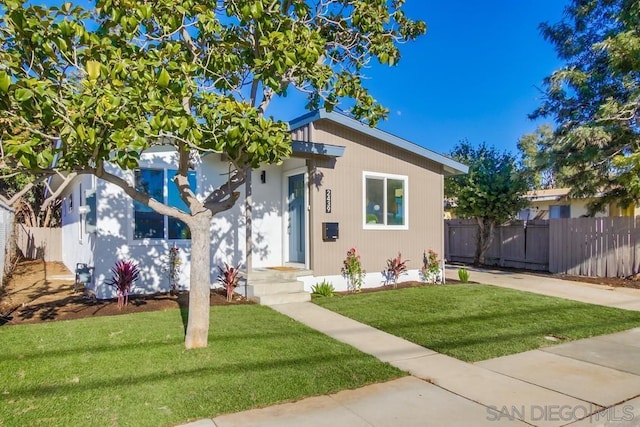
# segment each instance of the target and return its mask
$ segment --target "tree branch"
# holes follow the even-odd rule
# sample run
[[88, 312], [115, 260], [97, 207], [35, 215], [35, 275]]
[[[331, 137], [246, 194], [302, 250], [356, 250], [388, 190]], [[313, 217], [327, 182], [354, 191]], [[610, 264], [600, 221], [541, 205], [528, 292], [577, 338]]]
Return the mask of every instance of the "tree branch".
[[170, 216], [181, 220], [188, 223], [191, 217], [192, 216], [176, 208], [171, 207], [155, 199], [144, 193], [137, 190], [124, 179], [114, 174], [105, 171], [102, 165], [98, 168], [91, 168], [82, 172], [85, 173], [92, 173], [98, 177], [121, 188], [126, 194], [134, 200], [139, 202], [149, 207], [159, 214]]

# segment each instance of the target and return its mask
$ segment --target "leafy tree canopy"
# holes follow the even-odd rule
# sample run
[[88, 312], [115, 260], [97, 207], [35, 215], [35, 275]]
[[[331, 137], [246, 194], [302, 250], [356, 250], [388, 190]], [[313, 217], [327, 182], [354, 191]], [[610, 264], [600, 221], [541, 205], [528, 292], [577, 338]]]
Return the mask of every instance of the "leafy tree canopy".
[[450, 177], [445, 180], [445, 196], [456, 200], [455, 214], [462, 218], [477, 219], [480, 228], [475, 263], [484, 263], [484, 255], [490, 246], [495, 226], [503, 223], [512, 218], [523, 208], [527, 205], [527, 201], [521, 197], [529, 188], [528, 175], [519, 168], [515, 157], [506, 152], [501, 153], [493, 146], [489, 147], [484, 143], [477, 147], [472, 146], [468, 141], [461, 141], [450, 154], [452, 158], [469, 166], [469, 174]]
[[524, 172], [530, 175], [530, 184], [532, 189], [564, 188], [570, 185], [567, 181], [567, 176], [571, 174], [571, 168], [567, 166], [557, 168], [555, 156], [557, 154], [547, 149], [553, 137], [553, 129], [549, 124], [539, 126], [533, 133], [523, 135], [518, 141], [518, 149], [520, 153], [522, 166]]
[[[288, 125], [265, 115], [271, 100], [296, 89], [308, 96], [308, 109], [331, 108], [348, 99], [352, 114], [372, 125], [387, 114], [363, 85], [363, 73], [373, 61], [394, 66], [400, 59], [399, 45], [426, 32], [425, 23], [407, 18], [402, 9], [404, 0], [96, 0], [88, 11], [70, 2], [56, 8], [31, 6], [15, 0], [6, 0], [0, 4], [0, 128], [3, 154], [0, 166], [11, 172], [20, 171], [47, 176], [61, 171], [81, 174], [90, 173], [121, 187], [130, 197], [162, 214], [183, 220], [192, 231], [190, 310], [186, 347], [207, 345], [210, 268], [210, 222], [213, 215], [233, 206], [239, 195], [236, 190], [244, 183], [249, 169], [263, 163], [277, 163], [291, 153]], [[136, 168], [142, 151], [161, 144], [174, 146], [180, 159], [174, 180], [189, 212], [170, 207], [140, 191], [108, 166], [116, 165], [125, 170]], [[231, 170], [228, 182], [200, 199], [189, 188], [187, 172], [196, 153], [224, 153]]]
[[567, 64], [545, 79], [545, 97], [541, 106], [532, 114], [533, 118], [552, 117], [558, 125], [553, 138], [547, 140], [542, 146], [554, 163], [555, 169], [569, 171], [566, 177], [574, 196], [589, 196], [601, 192], [605, 195], [590, 207], [597, 211], [606, 203], [614, 201], [621, 205], [640, 202], [640, 128], [638, 123], [640, 104], [640, 3], [636, 0], [573, 0], [566, 9], [564, 19], [554, 25], [542, 24], [541, 29], [545, 38], [555, 45], [558, 55]]

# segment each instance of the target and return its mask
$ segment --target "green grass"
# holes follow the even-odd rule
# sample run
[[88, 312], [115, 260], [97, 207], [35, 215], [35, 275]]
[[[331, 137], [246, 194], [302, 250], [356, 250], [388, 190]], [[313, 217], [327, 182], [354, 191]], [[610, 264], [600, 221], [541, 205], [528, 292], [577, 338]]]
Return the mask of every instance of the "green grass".
[[473, 362], [521, 352], [555, 344], [543, 337], [552, 335], [561, 338], [563, 342], [620, 331], [640, 326], [640, 313], [593, 305], [486, 285], [452, 285], [448, 286], [430, 286], [372, 293], [349, 295], [339, 298], [325, 298], [313, 299], [316, 304], [420, 345], [465, 361]]
[[229, 306], [212, 308], [209, 348], [186, 351], [183, 346], [184, 332], [180, 311], [176, 310], [31, 325], [0, 327], [0, 425], [59, 426], [115, 425], [148, 426], [168, 425], [310, 396], [330, 393], [403, 376], [403, 372], [262, 306]]

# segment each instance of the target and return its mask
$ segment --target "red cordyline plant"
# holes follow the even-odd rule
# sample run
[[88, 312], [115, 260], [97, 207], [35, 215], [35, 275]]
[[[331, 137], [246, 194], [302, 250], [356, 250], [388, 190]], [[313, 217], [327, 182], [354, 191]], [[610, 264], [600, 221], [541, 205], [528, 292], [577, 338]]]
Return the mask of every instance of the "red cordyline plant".
[[393, 287], [397, 288], [398, 279], [400, 275], [405, 274], [407, 270], [406, 263], [410, 260], [402, 260], [401, 253], [398, 253], [398, 256], [387, 260], [387, 278], [393, 280]]
[[140, 272], [137, 264], [129, 260], [119, 260], [111, 270], [113, 274], [113, 276], [106, 284], [115, 288], [116, 290], [118, 301], [118, 308], [121, 309], [128, 304], [128, 297], [134, 281], [138, 279]]
[[343, 276], [347, 279], [348, 285], [348, 289], [352, 292], [360, 292], [366, 273], [361, 264], [360, 258], [355, 247], [349, 249], [346, 257], [343, 261], [343, 266], [341, 270]]
[[224, 267], [218, 267], [220, 272], [218, 278], [218, 282], [225, 288], [227, 301], [232, 301], [233, 292], [238, 283], [239, 264], [236, 268], [231, 266], [225, 262]]

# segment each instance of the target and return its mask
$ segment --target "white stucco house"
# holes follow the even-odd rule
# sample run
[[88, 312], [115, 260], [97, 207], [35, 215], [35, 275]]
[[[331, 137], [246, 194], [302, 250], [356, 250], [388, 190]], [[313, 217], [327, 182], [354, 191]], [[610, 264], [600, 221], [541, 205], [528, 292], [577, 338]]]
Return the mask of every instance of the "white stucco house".
[[[417, 279], [423, 251], [432, 249], [443, 255], [443, 188], [445, 176], [467, 172], [466, 166], [432, 151], [338, 113], [319, 110], [290, 121], [294, 154], [280, 165], [265, 165], [252, 171], [252, 266], [255, 271], [272, 267], [293, 266], [304, 272], [303, 280], [306, 291], [323, 279], [331, 280], [337, 290], [346, 288], [346, 283], [339, 273], [348, 248], [358, 247], [369, 285], [380, 286], [385, 260], [402, 252], [404, 258], [414, 260], [408, 278]], [[68, 183], [62, 192], [63, 263], [73, 272], [79, 262], [93, 267], [92, 286], [98, 298], [111, 298], [115, 293], [105, 283], [111, 276], [110, 269], [119, 259], [131, 259], [140, 266], [141, 275], [133, 292], [149, 293], [169, 290], [168, 257], [171, 247], [177, 247], [182, 261], [179, 282], [181, 288], [188, 289], [190, 248], [189, 231], [179, 221], [158, 214], [130, 199], [119, 187], [92, 176], [82, 175]], [[175, 172], [177, 156], [170, 147], [159, 146], [143, 153], [137, 171], [111, 170], [135, 185], [145, 187], [153, 197], [176, 206], [183, 205], [171, 180]], [[246, 267], [244, 196], [233, 208], [215, 216], [211, 225], [212, 283], [216, 282], [218, 267], [224, 263]], [[229, 166], [220, 154], [203, 155], [190, 175], [191, 186], [199, 198], [226, 181]]]

